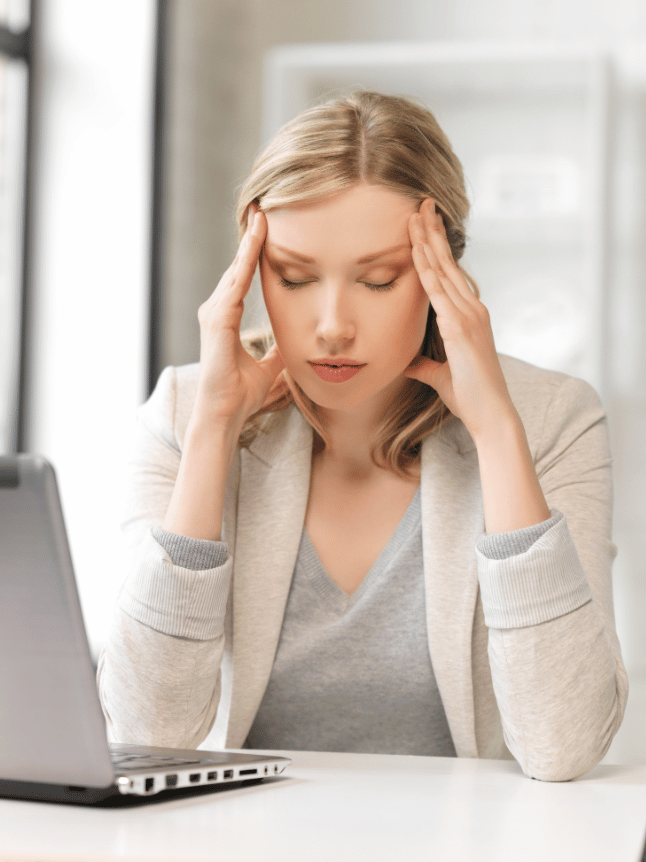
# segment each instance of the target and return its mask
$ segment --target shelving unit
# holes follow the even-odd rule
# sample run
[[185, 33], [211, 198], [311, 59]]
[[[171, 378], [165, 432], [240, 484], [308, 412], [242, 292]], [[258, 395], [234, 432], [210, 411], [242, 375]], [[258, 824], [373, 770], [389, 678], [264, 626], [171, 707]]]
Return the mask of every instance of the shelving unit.
[[304, 107], [325, 97], [357, 87], [419, 98], [434, 112], [464, 166], [473, 210], [468, 227], [469, 245], [463, 262], [480, 286], [482, 298], [491, 313], [498, 349], [539, 365], [587, 378], [600, 392], [605, 388], [604, 369], [607, 263], [609, 63], [605, 56], [587, 46], [391, 43], [285, 45], [267, 54], [265, 69], [263, 132], [265, 141]]

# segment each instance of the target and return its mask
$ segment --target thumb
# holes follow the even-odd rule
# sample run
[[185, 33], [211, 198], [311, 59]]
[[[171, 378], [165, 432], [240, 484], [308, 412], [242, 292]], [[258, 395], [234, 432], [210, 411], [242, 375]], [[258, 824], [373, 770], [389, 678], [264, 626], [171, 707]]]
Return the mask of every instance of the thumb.
[[280, 354], [276, 343], [274, 343], [264, 356], [258, 363], [267, 374], [271, 381], [273, 382], [284, 367], [284, 363]]
[[419, 356], [404, 371], [404, 375], [412, 379], [415, 379], [437, 390], [436, 386], [438, 375], [441, 374], [445, 363], [441, 363], [424, 356]]

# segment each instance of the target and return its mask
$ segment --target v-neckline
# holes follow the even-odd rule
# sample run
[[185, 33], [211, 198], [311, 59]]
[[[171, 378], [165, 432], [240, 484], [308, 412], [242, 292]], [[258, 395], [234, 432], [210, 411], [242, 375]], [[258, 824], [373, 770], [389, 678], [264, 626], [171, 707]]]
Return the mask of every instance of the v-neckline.
[[299, 555], [299, 564], [303, 565], [311, 585], [328, 606], [339, 613], [344, 613], [357, 603], [379, 577], [385, 572], [400, 549], [421, 518], [421, 493], [418, 487], [399, 523], [379, 555], [354, 591], [348, 594], [329, 574], [323, 564], [310, 538], [306, 528], [304, 526]]

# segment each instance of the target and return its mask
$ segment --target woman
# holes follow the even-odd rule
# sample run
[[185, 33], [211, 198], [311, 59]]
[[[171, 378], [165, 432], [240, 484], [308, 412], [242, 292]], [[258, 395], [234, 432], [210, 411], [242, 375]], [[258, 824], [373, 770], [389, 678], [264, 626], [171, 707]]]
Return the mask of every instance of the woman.
[[[186, 747], [202, 744], [215, 722], [211, 746], [364, 751], [517, 759], [527, 775], [547, 780], [570, 780], [601, 760], [621, 722], [628, 687], [613, 623], [610, 460], [604, 413], [588, 384], [496, 354], [488, 317], [474, 284], [460, 266], [468, 207], [461, 167], [432, 115], [407, 100], [365, 92], [307, 110], [283, 129], [259, 157], [240, 195], [238, 214], [242, 237], [238, 255], [200, 311], [200, 365], [166, 370], [140, 415], [126, 535], [136, 554], [100, 666], [100, 688], [111, 733], [118, 741]], [[274, 338], [240, 340], [242, 305], [257, 264]]]

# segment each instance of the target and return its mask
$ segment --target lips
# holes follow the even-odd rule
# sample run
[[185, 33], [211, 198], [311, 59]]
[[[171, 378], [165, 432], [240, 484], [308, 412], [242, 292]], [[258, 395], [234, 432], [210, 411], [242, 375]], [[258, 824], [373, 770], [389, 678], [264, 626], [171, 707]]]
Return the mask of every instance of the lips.
[[365, 363], [359, 363], [353, 360], [341, 358], [336, 358], [326, 361], [317, 360], [310, 362], [311, 366], [319, 377], [326, 382], [337, 383], [345, 382], [355, 376], [365, 365]]
[[351, 358], [337, 355], [338, 356], [331, 356], [319, 358], [310, 361], [311, 364], [336, 366], [360, 366], [365, 364]]

